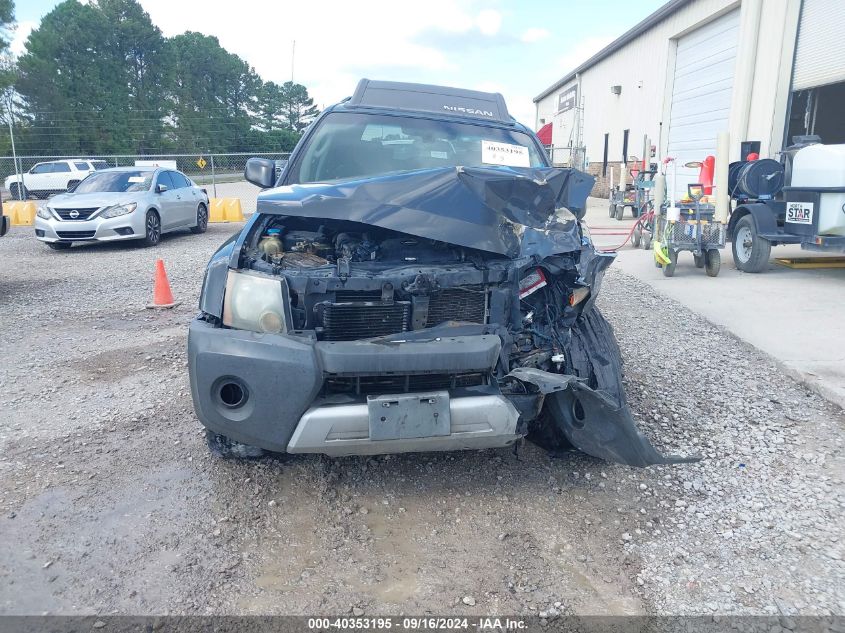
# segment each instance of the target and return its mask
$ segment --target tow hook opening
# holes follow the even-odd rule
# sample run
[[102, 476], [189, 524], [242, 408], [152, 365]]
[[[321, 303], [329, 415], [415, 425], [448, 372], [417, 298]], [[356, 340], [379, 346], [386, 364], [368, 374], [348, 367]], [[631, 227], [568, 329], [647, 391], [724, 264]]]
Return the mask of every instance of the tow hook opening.
[[218, 393], [219, 398], [223, 405], [232, 409], [238, 408], [244, 405], [248, 398], [248, 390], [240, 383], [231, 379], [222, 382], [219, 388]]
[[579, 429], [583, 429], [585, 424], [586, 414], [583, 406], [580, 400], [577, 396], [573, 396], [571, 407], [573, 417], [572, 422], [573, 426]]

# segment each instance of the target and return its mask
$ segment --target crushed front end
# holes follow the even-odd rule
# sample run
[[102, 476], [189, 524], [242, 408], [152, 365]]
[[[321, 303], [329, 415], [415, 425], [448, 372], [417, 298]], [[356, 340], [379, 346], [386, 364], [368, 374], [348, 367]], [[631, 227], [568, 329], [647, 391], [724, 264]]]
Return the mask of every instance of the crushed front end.
[[363, 454], [501, 447], [526, 437], [552, 450], [572, 445], [594, 456], [637, 466], [685, 460], [660, 455], [635, 427], [622, 390], [621, 361], [612, 330], [594, 305], [604, 272], [615, 255], [596, 251], [570, 209], [583, 207], [593, 180], [577, 171], [546, 168], [460, 168], [426, 170], [334, 184], [284, 187], [261, 194], [258, 213], [237, 240], [224, 247], [208, 268], [201, 301], [202, 315], [191, 324], [189, 344], [191, 382], [196, 412], [207, 429], [245, 445], [292, 453]]

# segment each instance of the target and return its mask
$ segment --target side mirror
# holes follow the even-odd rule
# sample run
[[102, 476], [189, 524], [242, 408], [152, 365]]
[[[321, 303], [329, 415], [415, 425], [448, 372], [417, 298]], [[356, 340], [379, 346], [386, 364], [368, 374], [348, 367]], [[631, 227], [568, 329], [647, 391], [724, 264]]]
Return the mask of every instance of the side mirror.
[[166, 192], [169, 188], [165, 185], [160, 183], [155, 186], [155, 193], [160, 194]]
[[73, 192], [79, 183], [79, 181], [75, 182], [69, 183], [65, 191], [69, 193]]
[[254, 157], [247, 160], [244, 176], [247, 181], [263, 189], [274, 187], [276, 180], [276, 161], [268, 159]]

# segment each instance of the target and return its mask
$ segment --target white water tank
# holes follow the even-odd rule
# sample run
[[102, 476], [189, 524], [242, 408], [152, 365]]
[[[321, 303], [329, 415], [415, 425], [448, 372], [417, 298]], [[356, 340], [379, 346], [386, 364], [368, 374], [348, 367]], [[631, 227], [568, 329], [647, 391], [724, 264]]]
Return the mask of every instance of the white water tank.
[[[791, 186], [819, 190], [819, 208], [813, 211], [818, 214], [818, 235], [845, 235], [845, 144], [833, 145], [816, 144], [797, 150], [793, 161]], [[842, 191], [824, 191], [829, 188], [837, 188]]]

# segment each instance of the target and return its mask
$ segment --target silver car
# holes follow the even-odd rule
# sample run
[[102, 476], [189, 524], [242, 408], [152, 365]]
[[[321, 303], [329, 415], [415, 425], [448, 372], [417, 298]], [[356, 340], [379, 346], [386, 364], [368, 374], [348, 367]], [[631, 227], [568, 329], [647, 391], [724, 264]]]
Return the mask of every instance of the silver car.
[[35, 223], [36, 237], [55, 250], [70, 248], [73, 242], [140, 240], [147, 246], [157, 245], [163, 233], [186, 228], [197, 234], [207, 230], [209, 198], [206, 193], [179, 171], [155, 167], [119, 167], [93, 172], [69, 192], [55, 196], [38, 207]]

